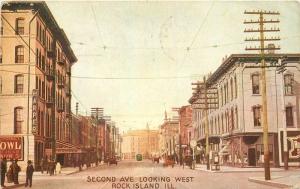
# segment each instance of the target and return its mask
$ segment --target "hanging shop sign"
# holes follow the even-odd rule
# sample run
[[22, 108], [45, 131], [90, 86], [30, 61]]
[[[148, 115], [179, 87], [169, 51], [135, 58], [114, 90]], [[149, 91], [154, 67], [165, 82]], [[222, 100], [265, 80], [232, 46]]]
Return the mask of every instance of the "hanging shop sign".
[[289, 142], [290, 140], [291, 145], [291, 149], [289, 151], [289, 158], [293, 159], [297, 159], [300, 158], [300, 135], [293, 137], [288, 137]]
[[0, 158], [3, 159], [4, 157], [9, 160], [13, 159], [22, 160], [23, 160], [23, 150], [24, 152], [23, 143], [23, 137], [9, 136], [0, 136]]

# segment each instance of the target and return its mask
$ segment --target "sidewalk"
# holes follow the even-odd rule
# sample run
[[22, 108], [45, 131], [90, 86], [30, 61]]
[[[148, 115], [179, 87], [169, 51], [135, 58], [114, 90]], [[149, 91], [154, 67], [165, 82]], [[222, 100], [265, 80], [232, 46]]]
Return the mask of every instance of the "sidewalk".
[[[207, 170], [206, 165], [202, 164], [196, 164], [195, 170], [206, 171], [206, 172], [219, 173], [227, 173], [244, 172], [263, 172], [264, 170], [264, 168], [260, 167], [246, 167], [242, 168], [238, 167], [222, 166], [221, 164], [220, 168], [221, 169], [217, 171]], [[271, 168], [272, 173], [273, 172], [277, 172], [284, 171], [284, 169], [282, 168]]]
[[279, 188], [287, 188], [296, 189], [300, 189], [300, 170], [296, 170], [298, 171], [287, 171], [285, 175], [275, 176], [271, 176], [271, 180], [267, 181], [265, 181], [264, 177], [252, 177], [248, 178], [248, 181], [257, 183], [274, 187]]
[[[51, 176], [44, 171], [43, 175], [40, 171], [33, 172], [33, 178], [50, 177], [58, 177], [73, 174], [80, 172], [78, 167], [74, 168], [75, 167], [66, 167], [62, 168], [61, 174], [56, 174], [52, 176]], [[11, 189], [23, 186], [25, 186], [25, 183], [26, 175], [25, 171], [23, 171], [19, 173], [19, 183], [21, 183], [16, 185], [13, 183], [9, 183], [5, 182], [5, 186], [7, 187], [1, 188], [1, 185], [0, 188], [1, 189]], [[84, 166], [82, 169], [82, 171], [87, 170], [87, 167]], [[96, 168], [96, 166], [93, 166], [88, 169], [91, 169]], [[103, 164], [99, 164], [100, 167]]]

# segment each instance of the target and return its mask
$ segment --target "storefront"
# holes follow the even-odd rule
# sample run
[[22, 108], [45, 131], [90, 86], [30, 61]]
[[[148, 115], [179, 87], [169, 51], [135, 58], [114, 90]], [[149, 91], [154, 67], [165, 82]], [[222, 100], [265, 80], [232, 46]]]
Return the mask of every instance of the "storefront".
[[[244, 135], [237, 135], [222, 139], [221, 150], [220, 148], [219, 154], [221, 159], [221, 163], [225, 165], [243, 167], [262, 167], [264, 164], [264, 151], [263, 138], [262, 134], [246, 134]], [[269, 134], [269, 144], [270, 162], [271, 166], [276, 167], [278, 166], [278, 151], [277, 138], [277, 134]]]
[[[289, 166], [299, 166], [300, 164], [300, 131], [287, 131], [287, 146], [288, 158], [288, 162]], [[284, 158], [284, 135], [283, 131], [280, 131], [280, 137], [279, 135], [280, 141], [280, 165], [283, 166]]]

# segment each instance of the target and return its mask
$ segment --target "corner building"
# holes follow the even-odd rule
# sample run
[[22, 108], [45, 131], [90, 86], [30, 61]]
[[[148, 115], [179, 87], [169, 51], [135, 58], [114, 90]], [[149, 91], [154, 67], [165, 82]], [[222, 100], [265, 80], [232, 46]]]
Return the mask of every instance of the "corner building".
[[[19, 137], [22, 141], [21, 155], [18, 157], [20, 166], [25, 167], [27, 160], [33, 160], [37, 168], [42, 158], [54, 158], [55, 153], [58, 161], [68, 155], [68, 149], [72, 148], [71, 139], [71, 73], [71, 66], [78, 60], [70, 47], [70, 43], [64, 32], [57, 23], [45, 2], [37, 2], [39, 1], [25, 2], [8, 2], [2, 4], [1, 22], [0, 69], [0, 137]], [[9, 158], [14, 158], [15, 153]], [[64, 151], [60, 155], [59, 151]]]
[[[216, 88], [218, 95], [218, 107], [215, 109], [210, 109], [208, 113], [209, 124], [209, 143], [211, 151], [218, 153], [221, 158], [221, 163], [225, 165], [239, 166], [244, 167], [251, 166], [263, 166], [264, 161], [263, 154], [262, 98], [261, 75], [260, 58], [259, 54], [233, 54], [225, 59], [216, 71], [209, 76], [207, 82], [209, 88]], [[266, 54], [266, 66], [267, 108], [269, 140], [270, 160], [272, 166], [283, 166], [284, 158], [284, 151], [288, 151], [288, 161], [290, 166], [295, 166], [299, 165], [300, 152], [299, 145], [296, 141], [300, 141], [300, 113], [299, 109], [300, 73], [299, 68], [300, 58], [300, 54]], [[192, 120], [196, 138], [199, 146], [205, 147], [205, 122], [204, 111], [199, 109], [197, 96], [193, 95], [189, 101], [192, 104], [193, 112]], [[279, 62], [282, 57], [286, 57], [286, 70], [282, 73], [278, 73]], [[202, 163], [205, 161], [203, 154], [200, 158]]]

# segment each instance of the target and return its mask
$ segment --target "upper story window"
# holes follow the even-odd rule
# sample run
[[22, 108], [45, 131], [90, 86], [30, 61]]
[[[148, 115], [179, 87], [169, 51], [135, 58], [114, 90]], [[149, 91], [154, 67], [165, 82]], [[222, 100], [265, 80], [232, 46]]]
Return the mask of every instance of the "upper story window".
[[24, 63], [24, 47], [21, 45], [17, 46], [15, 48], [15, 62], [18, 63]]
[[284, 83], [285, 95], [292, 95], [293, 93], [293, 75], [291, 74], [288, 74], [284, 75]]
[[0, 63], [2, 63], [2, 48], [0, 46]]
[[17, 18], [16, 21], [16, 34], [20, 35], [24, 35], [24, 22], [25, 22], [24, 18]]
[[293, 107], [292, 106], [288, 106], [287, 108], [286, 106], [286, 126], [293, 126], [294, 125], [293, 114]]
[[252, 93], [255, 94], [260, 94], [259, 78], [259, 75], [258, 74], [254, 74], [251, 76], [252, 80]]
[[1, 21], [0, 26], [1, 24], [0, 31], [0, 35], [3, 35], [3, 21], [1, 17]]
[[2, 92], [2, 76], [0, 76], [0, 95]]
[[15, 78], [15, 93], [23, 93], [23, 91], [24, 85], [23, 87], [24, 83], [24, 76], [22, 75], [16, 75]]
[[253, 112], [254, 126], [256, 127], [261, 126], [261, 108], [260, 106], [257, 106], [253, 107]]
[[233, 100], [234, 96], [233, 97], [234, 92], [233, 85], [233, 80], [231, 77], [230, 82], [230, 92], [231, 96], [230, 94], [230, 99]]
[[22, 132], [23, 115], [23, 108], [21, 107], [16, 107], [14, 110], [14, 134], [21, 134]]
[[235, 92], [235, 97], [236, 99], [238, 94], [236, 93], [238, 93], [238, 89], [236, 75], [234, 78]]

